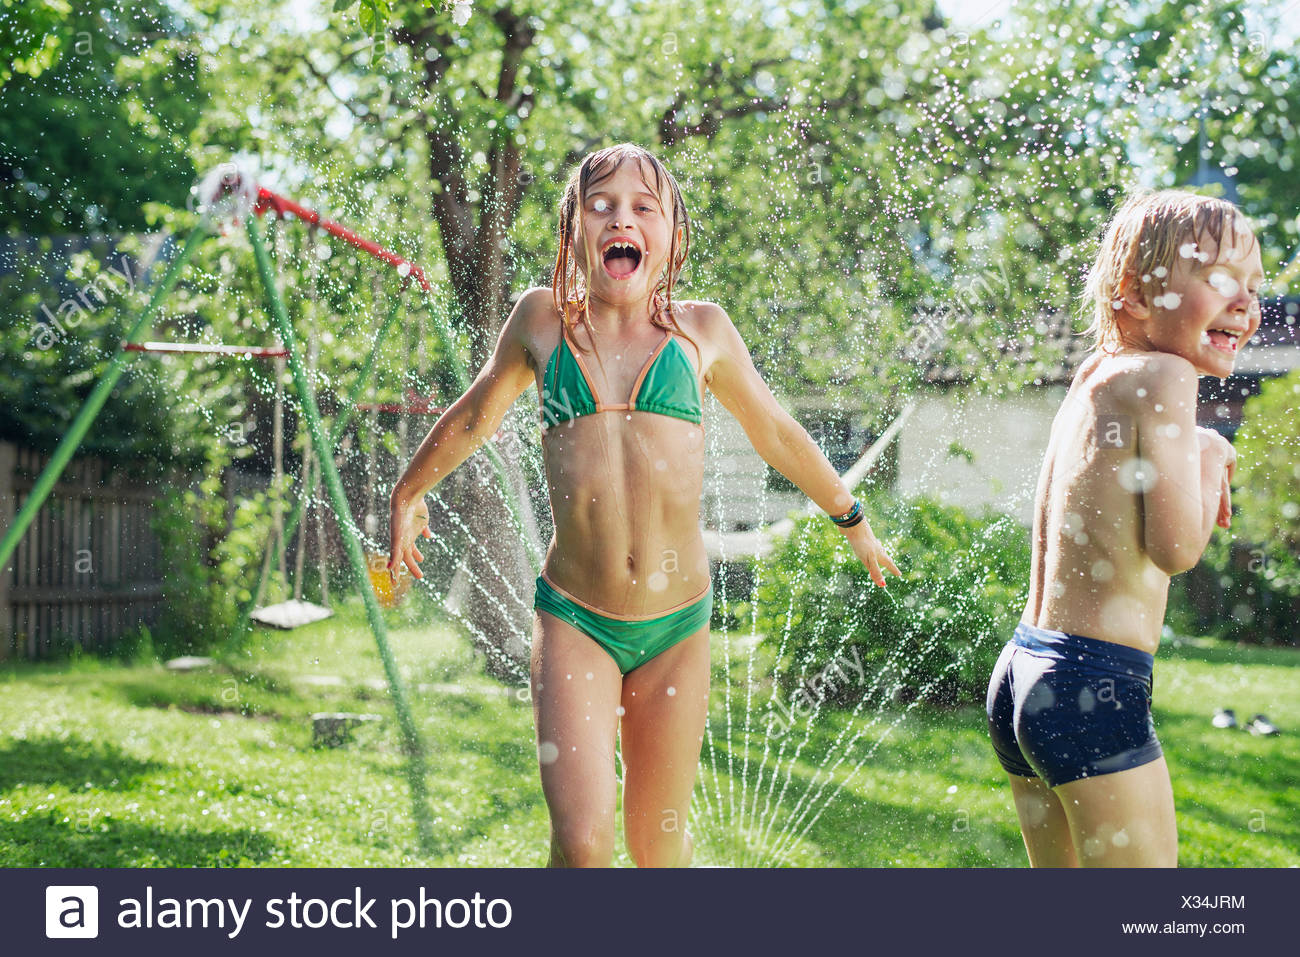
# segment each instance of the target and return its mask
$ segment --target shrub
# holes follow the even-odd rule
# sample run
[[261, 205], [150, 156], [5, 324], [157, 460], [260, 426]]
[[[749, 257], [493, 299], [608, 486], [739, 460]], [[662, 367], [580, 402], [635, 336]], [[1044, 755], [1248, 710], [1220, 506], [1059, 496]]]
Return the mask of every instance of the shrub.
[[788, 694], [839, 660], [860, 659], [867, 687], [853, 687], [854, 682], [834, 681], [815, 694], [830, 702], [845, 706], [867, 694], [898, 700], [922, 699], [947, 705], [982, 701], [995, 658], [1022, 614], [1029, 579], [1030, 549], [1027, 531], [1011, 516], [974, 517], [957, 508], [922, 499], [904, 503], [879, 496], [863, 504], [903, 573], [903, 579], [889, 577], [887, 589], [877, 589], [837, 528], [821, 516], [801, 521], [770, 557], [770, 570], [756, 590], [758, 628], [777, 655], [777, 681]]
[[1264, 382], [1260, 393], [1246, 402], [1242, 425], [1234, 440], [1240, 457], [1234, 493], [1240, 535], [1249, 542], [1258, 543], [1258, 571], [1270, 590], [1300, 599], [1300, 420], [1295, 413], [1300, 401], [1300, 369], [1286, 376]]
[[1166, 622], [1172, 630], [1181, 634], [1198, 635], [1206, 634], [1227, 640], [1260, 644], [1300, 644], [1296, 622], [1300, 620], [1300, 596], [1291, 595], [1276, 586], [1267, 552], [1261, 546], [1233, 539], [1221, 531], [1214, 534], [1200, 562], [1194, 569], [1173, 579]]
[[[238, 607], [250, 598], [257, 583], [271, 520], [272, 493], [259, 493], [237, 501], [229, 529], [225, 517], [226, 504], [222, 492], [220, 458], [212, 458], [196, 488], [169, 490], [156, 506], [153, 525], [161, 545], [163, 573], [163, 613], [152, 644], [164, 655], [196, 653], [210, 648], [228, 638], [234, 626]], [[267, 604], [287, 596], [277, 576], [270, 576], [264, 600]]]
[[1198, 567], [1174, 580], [1168, 620], [1173, 629], [1187, 633], [1208, 633], [1231, 640], [1259, 643], [1300, 643], [1296, 622], [1300, 619], [1300, 421], [1294, 410], [1300, 399], [1300, 370], [1262, 383], [1261, 393], [1246, 402], [1242, 426], [1233, 440], [1240, 458], [1233, 489], [1234, 518], [1232, 534], [1216, 530]]

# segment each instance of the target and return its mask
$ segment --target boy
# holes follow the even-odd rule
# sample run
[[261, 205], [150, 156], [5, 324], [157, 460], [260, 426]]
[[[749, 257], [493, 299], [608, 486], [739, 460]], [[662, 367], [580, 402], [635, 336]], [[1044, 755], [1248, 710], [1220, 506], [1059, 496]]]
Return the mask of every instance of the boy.
[[1163, 191], [1127, 199], [1108, 225], [1086, 288], [1094, 309], [1095, 352], [1082, 364], [1054, 421], [1036, 491], [1031, 588], [1023, 618], [995, 666], [987, 697], [990, 736], [1009, 779], [1031, 866], [1176, 866], [1177, 835], [1170, 778], [1150, 714], [1152, 660], [1161, 634], [1170, 577], [1196, 564], [1216, 523], [1226, 529], [1230, 520], [1229, 488], [1236, 456], [1226, 439], [1196, 425], [1197, 375], [1230, 376], [1237, 353], [1259, 326], [1258, 288], [1263, 278], [1258, 244], [1241, 212], [1231, 203], [1178, 191]]

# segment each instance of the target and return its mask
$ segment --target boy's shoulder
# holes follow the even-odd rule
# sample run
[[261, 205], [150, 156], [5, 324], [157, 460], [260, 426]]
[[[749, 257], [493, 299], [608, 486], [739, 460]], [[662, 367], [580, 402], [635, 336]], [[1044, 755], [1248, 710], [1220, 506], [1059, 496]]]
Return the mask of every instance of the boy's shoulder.
[[1186, 399], [1187, 392], [1195, 393], [1198, 375], [1194, 366], [1186, 358], [1170, 353], [1154, 351], [1142, 353], [1101, 357], [1088, 372], [1085, 387], [1095, 398], [1120, 406], [1154, 408], [1165, 400]]

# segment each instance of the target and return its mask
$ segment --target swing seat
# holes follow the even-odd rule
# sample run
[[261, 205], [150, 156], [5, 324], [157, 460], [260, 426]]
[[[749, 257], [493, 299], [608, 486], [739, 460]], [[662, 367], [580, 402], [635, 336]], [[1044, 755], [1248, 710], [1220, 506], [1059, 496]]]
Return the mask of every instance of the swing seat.
[[285, 630], [289, 630], [331, 617], [334, 613], [332, 609], [309, 602], [291, 599], [277, 604], [257, 609], [252, 613], [251, 618], [258, 623]]

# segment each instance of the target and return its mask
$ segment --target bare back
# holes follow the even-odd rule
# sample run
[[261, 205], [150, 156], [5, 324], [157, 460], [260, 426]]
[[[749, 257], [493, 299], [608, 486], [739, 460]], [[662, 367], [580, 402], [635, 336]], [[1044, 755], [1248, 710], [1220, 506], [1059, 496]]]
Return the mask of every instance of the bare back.
[[[543, 455], [555, 532], [547, 554], [543, 571], [555, 585], [608, 613], [641, 616], [672, 608], [698, 596], [709, 584], [709, 568], [699, 524], [705, 442], [702, 427], [690, 421], [647, 411], [621, 410], [582, 415], [543, 430]], [[569, 335], [583, 351], [582, 360], [597, 393], [609, 403], [626, 403], [647, 360], [664, 339], [664, 331], [648, 321], [622, 332], [622, 340], [602, 331], [596, 356], [585, 328], [578, 324]], [[547, 364], [560, 341], [561, 321], [552, 304], [543, 304], [527, 324], [524, 345], [540, 396]], [[699, 344], [703, 339], [687, 305], [678, 312], [678, 323]], [[688, 341], [680, 339], [700, 385], [700, 367], [707, 368]]]
[[1050, 440], [1037, 484], [1034, 512], [1031, 588], [1022, 621], [1041, 627], [1122, 644], [1154, 653], [1158, 644], [1166, 606], [1169, 578], [1149, 557], [1144, 547], [1143, 491], [1150, 479], [1140, 453], [1142, 441], [1158, 441], [1158, 436], [1139, 436], [1135, 418], [1126, 412], [1124, 391], [1133, 388], [1134, 370], [1141, 358], [1092, 356], [1080, 367], [1052, 426]]

